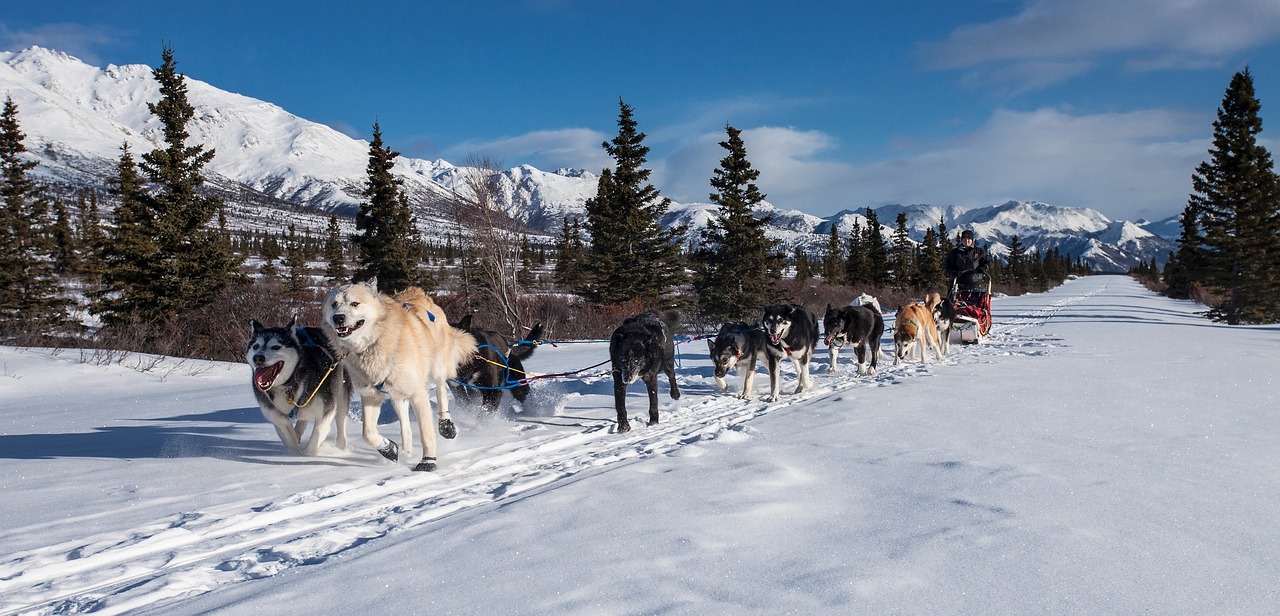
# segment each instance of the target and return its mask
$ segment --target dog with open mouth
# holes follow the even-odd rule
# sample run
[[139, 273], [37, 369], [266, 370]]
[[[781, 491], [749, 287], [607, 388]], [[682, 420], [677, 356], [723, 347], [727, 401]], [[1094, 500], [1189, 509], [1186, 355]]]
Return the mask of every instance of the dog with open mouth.
[[796, 304], [776, 304], [764, 307], [760, 323], [769, 338], [769, 351], [778, 361], [770, 362], [770, 402], [776, 402], [779, 397], [781, 359], [785, 357], [791, 359], [797, 371], [798, 383], [794, 393], [801, 393], [813, 385], [809, 373], [809, 365], [813, 357], [819, 336], [818, 322], [815, 314], [803, 306]]
[[[325, 333], [319, 328], [297, 326], [296, 317], [285, 327], [265, 327], [256, 320], [250, 320], [251, 332], [244, 359], [251, 366], [253, 391], [263, 416], [272, 424], [283, 444], [291, 450], [309, 455], [317, 454], [332, 425], [336, 424], [336, 446], [344, 451], [347, 445], [346, 427], [351, 389], [351, 383]], [[311, 434], [304, 448], [300, 443], [310, 425]]]

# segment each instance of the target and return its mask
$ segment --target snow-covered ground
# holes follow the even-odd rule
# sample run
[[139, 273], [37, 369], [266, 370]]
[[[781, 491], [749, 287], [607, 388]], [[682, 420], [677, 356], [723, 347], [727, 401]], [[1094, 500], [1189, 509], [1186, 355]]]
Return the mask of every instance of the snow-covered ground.
[[[673, 403], [661, 385], [662, 423], [615, 435], [609, 377], [538, 382], [524, 410], [487, 421], [455, 404], [461, 435], [442, 444], [440, 473], [411, 473], [408, 464], [382, 463], [351, 428], [350, 450], [312, 458], [287, 454], [254, 405], [245, 365], [129, 358], [124, 366], [81, 363], [81, 353], [0, 348], [0, 613], [261, 614], [1006, 614], [1275, 614], [1280, 603], [1280, 395], [1280, 327], [1223, 327], [1201, 319], [1195, 305], [1157, 297], [1123, 276], [1078, 279], [1045, 294], [996, 299], [994, 336], [984, 346], [955, 347], [942, 364], [893, 366], [886, 360], [875, 378], [855, 377], [844, 352], [839, 372], [828, 376], [821, 350], [811, 393], [745, 402], [715, 390], [703, 341], [680, 346], [682, 399]], [[576, 370], [607, 358], [605, 342], [540, 347], [526, 365], [536, 372]], [[628, 397], [632, 416], [643, 415], [644, 395], [637, 384]], [[788, 366], [783, 391], [795, 388]]]

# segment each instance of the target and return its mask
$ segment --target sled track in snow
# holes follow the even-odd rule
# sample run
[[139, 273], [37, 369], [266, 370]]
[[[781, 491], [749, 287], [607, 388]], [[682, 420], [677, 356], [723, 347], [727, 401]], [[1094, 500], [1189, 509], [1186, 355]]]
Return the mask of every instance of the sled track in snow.
[[[171, 516], [126, 532], [106, 533], [8, 556], [0, 564], [0, 614], [126, 613], [213, 591], [237, 582], [271, 576], [293, 567], [316, 564], [370, 541], [474, 508], [489, 506], [549, 488], [585, 473], [601, 472], [625, 463], [659, 455], [736, 430], [757, 417], [856, 388], [897, 384], [925, 369], [913, 361], [893, 367], [887, 359], [876, 377], [857, 377], [848, 362], [834, 376], [815, 370], [815, 388], [798, 395], [785, 395], [779, 402], [743, 401], [728, 394], [690, 395], [673, 409], [663, 408], [663, 423], [615, 435], [612, 421], [588, 420], [560, 431], [525, 430], [509, 441], [483, 449], [466, 460], [450, 462], [438, 473], [411, 473], [405, 466], [387, 470], [380, 479], [364, 476], [296, 493], [278, 500], [235, 502]], [[1067, 306], [1089, 298], [1093, 294], [1067, 298], [1040, 309], [997, 323], [992, 334], [997, 343], [1014, 341], [1020, 331], [1046, 322]], [[794, 373], [784, 370], [784, 391], [794, 384]], [[961, 355], [954, 350], [942, 365], [954, 363]], [[981, 345], [964, 354], [983, 353]], [[820, 351], [816, 367], [825, 365]]]

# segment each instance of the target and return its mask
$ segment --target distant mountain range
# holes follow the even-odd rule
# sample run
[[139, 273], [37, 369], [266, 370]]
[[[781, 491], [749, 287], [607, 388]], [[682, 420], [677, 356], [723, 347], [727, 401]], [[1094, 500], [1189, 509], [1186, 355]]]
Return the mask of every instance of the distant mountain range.
[[[188, 129], [194, 142], [217, 151], [208, 167], [209, 182], [228, 196], [229, 223], [238, 228], [279, 229], [292, 222], [320, 233], [329, 214], [354, 215], [362, 198], [369, 143], [351, 138], [327, 126], [300, 118], [270, 103], [227, 92], [188, 76], [188, 95], [197, 112]], [[36, 177], [58, 188], [99, 187], [112, 175], [124, 143], [136, 154], [152, 150], [160, 142], [160, 126], [146, 106], [160, 98], [150, 67], [141, 65], [94, 67], [62, 52], [35, 47], [18, 52], [0, 52], [0, 90], [16, 102], [27, 149], [37, 161]], [[912, 236], [917, 241], [941, 220], [951, 230], [970, 229], [997, 254], [1003, 254], [1015, 234], [1029, 250], [1054, 248], [1106, 272], [1123, 271], [1140, 262], [1164, 262], [1178, 233], [1177, 217], [1158, 222], [1113, 221], [1093, 209], [1057, 206], [1031, 201], [1012, 202], [975, 208], [921, 204], [883, 206], [875, 209], [887, 237], [899, 213], [905, 213]], [[547, 236], [558, 235], [565, 216], [583, 216], [585, 201], [596, 193], [597, 174], [585, 170], [563, 169], [550, 172], [523, 165], [501, 171], [500, 196], [507, 213]], [[438, 205], [457, 191], [464, 191], [469, 169], [443, 160], [430, 161], [400, 157], [395, 164], [425, 237], [443, 237], [453, 231], [450, 217]], [[823, 218], [764, 202], [758, 211], [775, 216], [768, 232], [788, 250], [798, 246], [815, 255], [824, 252], [832, 224], [844, 234], [855, 221], [865, 225], [863, 212], [844, 211]], [[673, 203], [663, 223], [689, 225], [689, 239], [696, 242], [716, 210], [710, 203]]]

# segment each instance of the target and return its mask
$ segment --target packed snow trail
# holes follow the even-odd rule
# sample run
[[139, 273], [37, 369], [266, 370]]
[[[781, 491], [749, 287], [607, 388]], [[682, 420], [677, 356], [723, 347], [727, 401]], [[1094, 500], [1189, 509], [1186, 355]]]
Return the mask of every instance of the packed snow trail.
[[[862, 387], [910, 386], [910, 379], [985, 355], [1010, 354], [1020, 348], [1050, 346], [1021, 333], [1051, 319], [1067, 306], [1086, 300], [1105, 288], [1105, 284], [1090, 293], [1066, 297], [1022, 315], [1001, 315], [996, 300], [994, 332], [983, 345], [953, 345], [951, 354], [940, 364], [905, 363], [895, 367], [886, 353], [875, 377], [857, 377], [851, 362], [842, 364], [835, 375], [825, 374], [826, 353], [820, 348], [811, 371], [816, 386], [800, 395], [785, 395], [796, 386], [790, 363], [783, 364], [783, 399], [773, 404], [762, 402], [761, 379], [757, 378], [756, 399], [745, 402], [733, 396], [742, 375], [731, 376], [729, 393], [719, 393], [710, 382], [710, 363], [701, 344], [678, 347], [683, 367], [676, 372], [685, 397], [672, 403], [660, 386], [661, 423], [617, 435], [611, 419], [587, 418], [565, 408], [574, 401], [599, 405], [602, 417], [613, 415], [608, 376], [542, 386], [559, 391], [541, 397], [555, 399], [556, 412], [550, 416], [514, 415], [471, 427], [482, 434], [507, 427], [508, 437], [468, 447], [464, 430], [453, 451], [445, 452], [439, 473], [411, 473], [403, 465], [377, 464], [350, 467], [350, 478], [274, 498], [237, 500], [169, 516], [133, 528], [95, 534], [7, 556], [0, 563], [0, 609], [5, 613], [44, 614], [94, 612], [113, 615], [200, 594], [246, 580], [272, 576], [293, 567], [318, 564], [347, 550], [468, 510], [547, 490], [571, 481], [742, 430], [754, 419], [777, 411], [800, 412], [805, 404]], [[533, 370], [544, 367], [538, 360], [554, 359], [556, 371], [605, 352], [603, 341], [554, 354], [545, 349], [527, 363]], [[356, 439], [346, 456], [366, 461], [374, 456]], [[633, 418], [643, 405], [643, 395], [632, 390], [627, 397]]]

